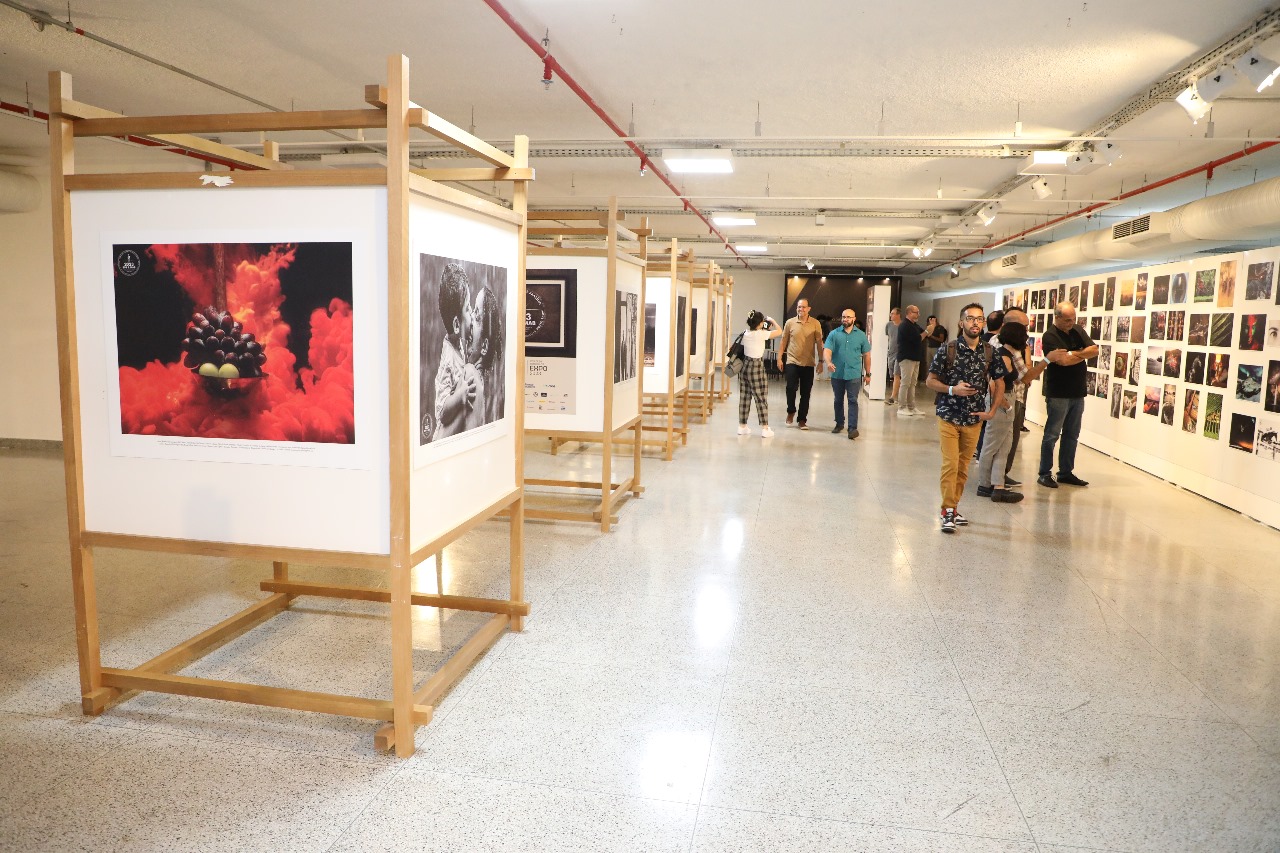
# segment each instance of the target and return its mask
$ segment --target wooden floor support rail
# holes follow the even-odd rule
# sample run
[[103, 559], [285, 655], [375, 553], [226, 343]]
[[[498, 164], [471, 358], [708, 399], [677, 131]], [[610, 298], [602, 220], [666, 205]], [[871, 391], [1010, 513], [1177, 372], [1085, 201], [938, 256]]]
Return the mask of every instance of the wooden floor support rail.
[[[414, 694], [415, 708], [434, 706], [439, 699], [479, 656], [485, 652], [507, 628], [510, 618], [505, 615], [496, 615], [483, 626], [460, 648], [449, 659], [444, 666], [426, 681]], [[395, 746], [394, 726], [387, 725], [379, 728], [375, 735], [375, 747], [386, 752]]]
[[[262, 590], [294, 596], [306, 595], [324, 597], [390, 603], [390, 590], [350, 585], [325, 584], [294, 580], [282, 581], [271, 580], [259, 583]], [[412, 593], [411, 603], [416, 606], [427, 606], [464, 611], [527, 616], [530, 612], [530, 603], [505, 600], [423, 593]]]
[[[526, 486], [553, 486], [560, 487], [598, 490], [603, 488], [603, 484], [599, 481], [585, 481], [562, 479], [526, 478], [524, 482]], [[611, 489], [618, 489], [618, 483], [610, 483]]]
[[[390, 721], [394, 710], [391, 701], [317, 692], [132, 670], [104, 668], [102, 672], [104, 685], [120, 690], [142, 690], [194, 697], [216, 699], [272, 707], [334, 714], [364, 719]], [[418, 726], [430, 722], [434, 710], [430, 707], [414, 704], [414, 721]]]

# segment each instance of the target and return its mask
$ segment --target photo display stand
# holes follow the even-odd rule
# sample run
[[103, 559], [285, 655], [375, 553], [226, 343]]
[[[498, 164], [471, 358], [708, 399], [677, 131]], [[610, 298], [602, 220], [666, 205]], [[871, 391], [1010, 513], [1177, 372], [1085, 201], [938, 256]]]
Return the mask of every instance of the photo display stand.
[[[654, 319], [651, 334], [646, 320], [646, 335], [652, 340], [653, 365], [646, 362], [643, 379], [643, 430], [658, 437], [644, 439], [645, 445], [660, 448], [665, 461], [672, 460], [677, 446], [687, 444], [689, 421], [688, 377], [689, 369], [689, 327], [691, 316], [691, 286], [689, 280], [681, 278], [681, 259], [677, 240], [673, 238], [665, 260], [649, 266], [650, 273], [646, 283], [646, 319], [651, 313]], [[651, 344], [645, 343], [646, 354]], [[691, 258], [691, 252], [683, 260]]]
[[[525, 508], [525, 518], [594, 522], [606, 533], [618, 520], [616, 509], [629, 498], [642, 494], [642, 383], [645, 282], [645, 260], [622, 249], [621, 241], [645, 243], [648, 232], [646, 223], [637, 232], [622, 225], [614, 197], [607, 212], [575, 211], [542, 211], [530, 213], [529, 239], [554, 238], [554, 246], [530, 246], [527, 261], [525, 412], [524, 436], [549, 439], [553, 456], [564, 442], [602, 443], [601, 481], [525, 477], [525, 498], [559, 498], [561, 503], [579, 503], [583, 490], [599, 490], [601, 499], [591, 510]], [[613, 482], [614, 451], [631, 446], [631, 475]], [[605, 238], [605, 247], [564, 246], [564, 238]]]
[[730, 326], [732, 303], [733, 277], [721, 274], [718, 286], [716, 308], [714, 314], [714, 357], [712, 387], [715, 402], [722, 402], [728, 399], [732, 390], [730, 377], [726, 375], [727, 353], [730, 343]]
[[[1052, 327], [1054, 307], [1060, 301], [1075, 302], [1077, 321], [1100, 348], [1098, 358], [1086, 362], [1086, 393], [1079, 443], [1280, 530], [1280, 248], [1271, 247], [1128, 269], [1003, 289], [1000, 302], [1028, 304], [1034, 359], [1042, 360], [1044, 331]], [[1042, 378], [1027, 391], [1027, 420], [1043, 425], [1047, 413]]]
[[714, 347], [715, 335], [715, 311], [718, 307], [718, 292], [721, 268], [712, 261], [683, 264], [682, 269], [691, 286], [690, 353], [690, 371], [688, 396], [690, 404], [690, 419], [704, 424], [708, 422], [715, 402], [713, 383], [716, 371]]
[[[509, 155], [409, 102], [407, 58], [390, 56], [387, 86], [367, 86], [364, 109], [128, 117], [74, 101], [69, 74], [50, 74], [50, 127], [61, 398], [71, 560], [83, 711], [95, 716], [132, 691], [150, 691], [381, 720], [374, 744], [405, 758], [414, 752], [414, 730], [432, 719], [434, 704], [504, 630], [521, 630], [530, 606], [523, 599], [522, 411], [515, 393], [523, 368], [524, 254], [529, 167], [527, 137], [516, 137]], [[102, 666], [94, 569], [98, 548], [263, 560], [273, 565], [259, 602], [142, 665], [126, 670]], [[182, 676], [177, 671], [310, 595], [390, 604], [390, 700]], [[504, 512], [510, 516], [510, 593], [506, 600], [414, 592], [411, 571], [467, 532]], [[187, 134], [382, 129], [386, 134], [388, 168], [294, 170], [278, 160], [278, 142], [265, 141], [261, 157]], [[202, 154], [225, 169], [210, 173], [76, 174], [75, 139], [127, 135]], [[491, 617], [422, 685], [414, 685], [413, 606], [490, 613]], [[486, 164], [477, 168], [409, 169], [409, 142], [413, 131], [423, 132]], [[338, 586], [290, 576], [290, 562], [384, 573], [386, 586]], [[511, 181], [512, 211], [440, 182]]]

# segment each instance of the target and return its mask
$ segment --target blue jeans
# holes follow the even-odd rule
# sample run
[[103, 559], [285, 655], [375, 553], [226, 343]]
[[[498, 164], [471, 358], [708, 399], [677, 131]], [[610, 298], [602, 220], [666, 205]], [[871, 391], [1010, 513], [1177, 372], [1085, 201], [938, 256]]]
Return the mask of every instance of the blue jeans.
[[[853, 379], [840, 379], [833, 376], [830, 380], [834, 394], [834, 409], [835, 421], [837, 425], [847, 424], [848, 429], [858, 429], [859, 395], [863, 380], [860, 376]], [[844, 405], [843, 400], [847, 394], [847, 422], [844, 416]]]
[[1058, 477], [1073, 474], [1076, 450], [1084, 407], [1084, 398], [1046, 398], [1047, 414], [1040, 453], [1039, 477], [1048, 476], [1052, 473], [1053, 453], [1055, 445], [1061, 435], [1061, 447], [1059, 451]]

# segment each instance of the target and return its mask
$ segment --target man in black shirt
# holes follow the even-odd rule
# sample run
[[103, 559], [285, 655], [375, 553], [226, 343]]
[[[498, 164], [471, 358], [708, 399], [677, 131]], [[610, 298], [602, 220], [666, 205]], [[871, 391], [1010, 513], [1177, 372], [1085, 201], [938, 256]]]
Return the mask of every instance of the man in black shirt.
[[[1076, 309], [1072, 303], [1064, 301], [1055, 306], [1053, 325], [1042, 337], [1043, 352], [1048, 364], [1044, 376], [1047, 415], [1042, 441], [1038, 483], [1049, 488], [1057, 488], [1059, 483], [1080, 486], [1089, 484], [1074, 474], [1075, 456], [1086, 394], [1087, 360], [1097, 357], [1099, 349], [1082, 327], [1076, 324]], [[1061, 435], [1057, 481], [1052, 475], [1053, 452]]]
[[925, 338], [934, 333], [937, 324], [933, 323], [923, 330], [917, 323], [920, 313], [918, 306], [908, 305], [903, 314], [903, 321], [897, 326], [898, 344], [898, 352], [901, 380], [898, 415], [905, 416], [924, 416], [915, 406], [916, 386], [918, 381], [920, 364], [925, 358]]

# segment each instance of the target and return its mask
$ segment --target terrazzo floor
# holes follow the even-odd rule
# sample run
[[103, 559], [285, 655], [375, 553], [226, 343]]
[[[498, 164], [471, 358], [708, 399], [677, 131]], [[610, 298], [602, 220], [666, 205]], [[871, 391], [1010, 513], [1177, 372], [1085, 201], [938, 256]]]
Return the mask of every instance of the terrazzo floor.
[[[881, 403], [865, 403], [858, 441], [831, 434], [829, 387], [817, 385], [810, 432], [781, 428], [782, 394], [772, 392], [774, 439], [736, 436], [736, 396], [720, 406], [671, 462], [644, 459], [645, 496], [624, 506], [614, 533], [567, 522], [527, 525], [527, 588], [533, 611], [523, 634], [505, 634], [444, 699], [408, 761], [374, 752], [369, 722], [147, 693], [92, 719], [80, 716], [60, 454], [0, 449], [0, 849], [9, 850], [890, 851], [1014, 853], [1085, 851], [1280, 851], [1280, 533], [1084, 448], [1076, 469], [1092, 486], [1048, 491], [1034, 485], [1035, 430], [1015, 470], [1028, 495], [1018, 506], [966, 498], [970, 526], [945, 537], [936, 522], [938, 455], [933, 418], [899, 419]], [[133, 666], [255, 601], [269, 564], [103, 550], [98, 569], [104, 664]], [[373, 696], [389, 696], [389, 621], [382, 605], [301, 598], [291, 610], [187, 667], [185, 674]], [[442, 569], [447, 593], [502, 596], [506, 592], [507, 528], [492, 521], [446, 551]], [[483, 616], [422, 610], [416, 617], [414, 664], [421, 681], [482, 624]], [[587, 476], [599, 469], [599, 449], [528, 445], [529, 476]], [[370, 573], [293, 566], [296, 577], [378, 584]], [[433, 592], [436, 567], [424, 565], [416, 585]]]

